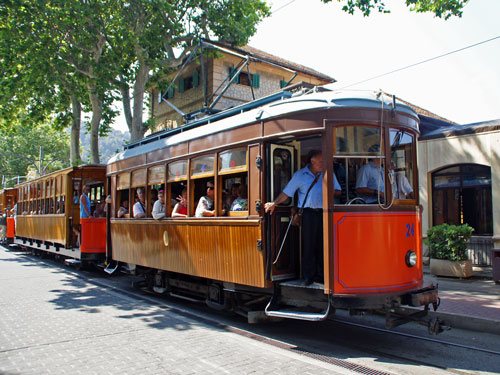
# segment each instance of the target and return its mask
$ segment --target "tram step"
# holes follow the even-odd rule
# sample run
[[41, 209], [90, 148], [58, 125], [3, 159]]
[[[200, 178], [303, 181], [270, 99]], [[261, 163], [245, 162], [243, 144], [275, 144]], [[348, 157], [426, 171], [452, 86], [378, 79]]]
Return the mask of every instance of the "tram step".
[[320, 321], [325, 320], [328, 316], [330, 312], [330, 305], [331, 307], [330, 299], [328, 299], [327, 305], [325, 310], [321, 312], [317, 312], [293, 310], [287, 309], [283, 306], [279, 307], [281, 306], [275, 301], [280, 299], [274, 295], [268, 304], [265, 309], [265, 314], [271, 317], [284, 318], [300, 320], [313, 321]]
[[64, 260], [65, 264], [71, 266], [79, 266], [81, 265], [81, 261], [76, 259], [69, 258]]

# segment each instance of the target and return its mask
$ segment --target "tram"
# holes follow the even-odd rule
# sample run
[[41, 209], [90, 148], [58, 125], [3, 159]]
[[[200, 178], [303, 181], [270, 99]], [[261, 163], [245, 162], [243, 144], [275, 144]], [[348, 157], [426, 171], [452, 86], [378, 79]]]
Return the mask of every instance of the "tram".
[[91, 188], [89, 196], [93, 213], [98, 205], [105, 200], [106, 194], [106, 167], [102, 165], [84, 165], [76, 167], [72, 167], [51, 173], [39, 178], [16, 185], [18, 198], [17, 211], [17, 223], [15, 243], [22, 248], [60, 255], [76, 263], [89, 262], [104, 262], [106, 255], [106, 217], [96, 217], [80, 219], [80, 208], [79, 199], [83, 185], [87, 185]]
[[[432, 306], [436, 309], [438, 304], [437, 286], [423, 280], [421, 219], [422, 208], [419, 204], [416, 147], [419, 125], [418, 115], [409, 107], [382, 92], [343, 92], [317, 88], [295, 92], [284, 91], [189, 123], [182, 127], [155, 134], [129, 145], [107, 163], [108, 186], [112, 199], [109, 215], [108, 260], [131, 266], [129, 270], [144, 277], [144, 286], [159, 293], [205, 302], [210, 306], [221, 309], [232, 309], [251, 317], [264, 310], [267, 316], [307, 320], [323, 320], [337, 309], [345, 309], [353, 313], [380, 311], [386, 314], [388, 327], [419, 318]], [[301, 229], [290, 225], [291, 210], [298, 204], [295, 196], [278, 206], [271, 215], [265, 213], [263, 204], [275, 200], [296, 171], [305, 166], [310, 150], [321, 150], [323, 157], [322, 192], [324, 282], [305, 286], [298, 282], [301, 276]], [[372, 161], [378, 162], [380, 173], [376, 200], [363, 198], [356, 186], [361, 169]], [[123, 201], [135, 202], [138, 188], [145, 192], [145, 217], [136, 219], [130, 214], [119, 217], [117, 213]], [[248, 207], [243, 211], [230, 211], [225, 202], [234, 184], [246, 187]], [[214, 189], [214, 209], [212, 217], [195, 217], [197, 203], [207, 192], [207, 185]], [[156, 221], [152, 216], [153, 202], [159, 190], [164, 190], [166, 199], [166, 218]], [[187, 217], [170, 217], [175, 199], [183, 189], [187, 189]], [[423, 309], [412, 315], [404, 315], [405, 305]], [[433, 331], [440, 332], [439, 323], [426, 321]], [[341, 186], [340, 196], [333, 191], [335, 177]]]
[[13, 243], [15, 236], [15, 218], [11, 215], [11, 211], [15, 206], [17, 202], [17, 189], [13, 188], [8, 188], [0, 190], [0, 215], [3, 215], [6, 208], [8, 215], [7, 219], [6, 238], [6, 243], [9, 244]]

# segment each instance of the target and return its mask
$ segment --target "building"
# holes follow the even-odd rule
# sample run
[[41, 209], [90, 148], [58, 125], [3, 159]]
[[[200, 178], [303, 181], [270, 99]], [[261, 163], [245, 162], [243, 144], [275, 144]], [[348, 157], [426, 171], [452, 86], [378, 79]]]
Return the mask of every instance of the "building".
[[465, 223], [471, 225], [475, 230], [470, 245], [470, 257], [475, 265], [491, 265], [491, 256], [490, 249], [500, 247], [500, 208], [498, 204], [500, 200], [500, 120], [461, 125], [451, 124], [421, 115], [421, 135], [419, 139], [418, 160], [419, 165], [420, 201], [424, 208], [423, 221], [423, 231], [424, 235], [429, 227], [443, 223], [459, 225]]
[[[249, 46], [237, 48], [211, 42], [204, 45], [211, 48], [211, 54], [204, 53], [203, 63], [200, 59], [194, 59], [183, 69], [166, 95], [167, 100], [185, 114], [191, 113], [212, 106], [211, 113], [236, 106], [275, 93], [288, 84], [304, 83], [311, 86], [322, 85], [335, 82], [335, 79], [312, 69], [272, 55]], [[151, 107], [156, 126], [155, 131], [181, 126], [185, 123], [183, 116], [171, 106], [161, 99], [161, 93], [156, 88], [151, 95], [152, 99]], [[236, 76], [233, 83], [223, 92], [225, 83], [237, 72], [239, 68], [243, 68]]]

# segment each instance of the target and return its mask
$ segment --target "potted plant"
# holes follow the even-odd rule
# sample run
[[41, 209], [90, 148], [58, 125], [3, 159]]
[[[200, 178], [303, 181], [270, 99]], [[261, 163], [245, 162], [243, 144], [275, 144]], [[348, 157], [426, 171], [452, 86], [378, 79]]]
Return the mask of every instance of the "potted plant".
[[424, 241], [429, 248], [430, 252], [430, 272], [435, 275], [466, 278], [472, 276], [472, 262], [468, 259], [467, 250], [467, 244], [474, 230], [470, 225], [464, 224], [459, 226], [453, 225], [449, 225], [445, 223], [428, 229], [427, 233], [427, 237]]

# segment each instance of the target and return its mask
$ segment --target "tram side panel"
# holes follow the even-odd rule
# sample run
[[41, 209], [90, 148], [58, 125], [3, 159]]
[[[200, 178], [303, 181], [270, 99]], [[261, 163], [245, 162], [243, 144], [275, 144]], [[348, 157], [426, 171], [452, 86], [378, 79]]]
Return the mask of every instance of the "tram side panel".
[[13, 238], [14, 240], [16, 234], [15, 225], [15, 219], [13, 218], [7, 218], [7, 229], [6, 236], [8, 240], [9, 241], [13, 241]]
[[265, 262], [264, 253], [258, 249], [257, 243], [261, 236], [261, 223], [257, 220], [167, 220], [161, 221], [125, 219], [126, 220], [111, 219], [111, 236], [114, 260], [125, 262], [147, 267], [216, 280], [263, 288], [267, 285], [264, 278]]
[[[421, 214], [414, 212], [335, 212], [334, 217], [334, 277], [335, 293], [342, 294], [355, 294], [388, 293], [417, 288], [422, 285], [423, 271], [422, 267]], [[417, 262], [412, 268], [406, 264], [406, 256], [409, 251], [415, 252], [417, 256]]]
[[17, 226], [16, 235], [17, 237], [54, 243], [66, 246], [67, 231], [66, 218], [65, 214], [57, 214], [53, 215], [17, 215]]

